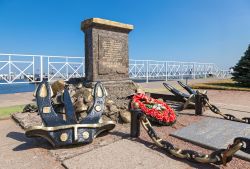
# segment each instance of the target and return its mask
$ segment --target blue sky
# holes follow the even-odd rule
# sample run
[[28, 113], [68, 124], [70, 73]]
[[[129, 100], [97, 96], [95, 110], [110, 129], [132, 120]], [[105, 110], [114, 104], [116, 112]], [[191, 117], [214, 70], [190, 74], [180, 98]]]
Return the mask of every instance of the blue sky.
[[91, 0], [82, 1], [74, 0], [0, 0], [0, 53], [12, 53], [35, 54], [58, 55], [84, 56], [84, 34], [80, 29], [80, 23], [85, 19], [95, 17], [103, 18], [126, 23], [133, 24], [136, 28], [129, 34], [129, 50], [130, 58], [137, 59], [166, 60], [209, 62], [213, 62], [225, 68], [235, 65], [235, 64], [243, 54], [250, 42], [250, 0], [163, 0], [139, 1], [129, 0], [125, 1], [111, 0]]

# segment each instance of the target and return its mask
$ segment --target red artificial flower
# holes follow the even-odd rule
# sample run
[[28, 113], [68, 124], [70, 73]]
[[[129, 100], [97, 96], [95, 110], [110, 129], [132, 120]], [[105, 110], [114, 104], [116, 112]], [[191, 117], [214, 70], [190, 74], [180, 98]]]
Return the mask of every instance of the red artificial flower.
[[[140, 108], [142, 112], [144, 112], [147, 116], [152, 118], [159, 122], [163, 122], [165, 124], [169, 125], [173, 124], [176, 120], [176, 116], [174, 110], [164, 102], [156, 99], [151, 98], [141, 93], [139, 93], [133, 96], [133, 103], [137, 103], [138, 107]], [[150, 104], [154, 104], [158, 106], [161, 105], [159, 106], [166, 108], [163, 110], [159, 110], [151, 105], [151, 108], [145, 106]], [[131, 107], [134, 108], [134, 106], [132, 103]]]

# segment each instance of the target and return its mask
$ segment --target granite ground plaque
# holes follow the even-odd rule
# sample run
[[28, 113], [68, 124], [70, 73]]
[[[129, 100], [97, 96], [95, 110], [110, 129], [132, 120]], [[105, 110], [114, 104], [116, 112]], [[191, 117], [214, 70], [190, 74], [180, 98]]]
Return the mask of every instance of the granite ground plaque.
[[[227, 148], [228, 145], [233, 143], [234, 138], [239, 137], [243, 137], [250, 138], [250, 125], [242, 123], [225, 120], [216, 118], [207, 118], [198, 122], [181, 129], [171, 134], [173, 136], [202, 146], [214, 149]], [[250, 155], [240, 151], [238, 151], [235, 155], [239, 157], [245, 159], [249, 161], [250, 159]]]

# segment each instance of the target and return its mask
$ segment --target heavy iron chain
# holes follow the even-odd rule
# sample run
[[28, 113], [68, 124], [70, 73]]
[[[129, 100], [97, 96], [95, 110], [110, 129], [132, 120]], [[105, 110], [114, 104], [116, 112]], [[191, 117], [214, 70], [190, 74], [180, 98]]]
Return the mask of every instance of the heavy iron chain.
[[220, 149], [215, 151], [210, 154], [204, 154], [191, 150], [183, 150], [176, 147], [174, 145], [167, 141], [165, 141], [159, 137], [153, 128], [150, 122], [144, 113], [139, 118], [140, 121], [143, 127], [146, 131], [149, 136], [157, 146], [166, 150], [166, 152], [178, 158], [186, 159], [190, 161], [193, 161], [201, 163], [212, 163], [217, 165], [221, 165], [221, 164], [225, 165], [232, 160], [232, 156], [238, 151], [240, 150], [246, 153], [250, 153], [250, 139], [241, 137], [235, 138], [233, 144], [228, 146], [227, 149]]
[[250, 117], [245, 117], [241, 119], [237, 118], [234, 116], [230, 114], [226, 114], [220, 111], [219, 108], [214, 105], [210, 103], [208, 98], [207, 95], [200, 93], [198, 93], [202, 95], [204, 99], [203, 99], [205, 103], [205, 106], [209, 107], [210, 110], [214, 113], [219, 115], [223, 117], [224, 119], [238, 122], [250, 124]]

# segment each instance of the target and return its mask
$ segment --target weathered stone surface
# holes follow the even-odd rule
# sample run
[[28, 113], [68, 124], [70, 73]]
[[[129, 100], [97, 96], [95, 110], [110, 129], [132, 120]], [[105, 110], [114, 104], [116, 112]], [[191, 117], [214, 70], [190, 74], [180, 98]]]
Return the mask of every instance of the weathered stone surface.
[[111, 100], [108, 100], [106, 101], [107, 105], [111, 105], [115, 103]]
[[[171, 135], [203, 146], [214, 149], [225, 148], [227, 148], [228, 145], [233, 143], [234, 138], [239, 137], [245, 137], [250, 138], [250, 125], [242, 123], [225, 120], [221, 119], [213, 118], [207, 118], [205, 119], [181, 129], [171, 134]], [[236, 156], [249, 160], [250, 160], [250, 155], [240, 151], [236, 153]]]
[[23, 112], [29, 112], [33, 113], [38, 111], [38, 107], [34, 104], [28, 104], [23, 108]]
[[86, 88], [83, 93], [83, 98], [85, 103], [88, 103], [92, 101], [93, 99], [92, 93], [91, 90], [90, 90]]
[[78, 113], [84, 111], [86, 111], [88, 108], [88, 106], [83, 103], [84, 102], [78, 101], [76, 103], [75, 101], [74, 107], [76, 112]]
[[121, 118], [124, 123], [130, 123], [131, 121], [131, 112], [124, 110], [126, 111], [121, 111], [120, 114]]
[[57, 92], [52, 99], [52, 101], [53, 103], [59, 105], [57, 104], [62, 104], [62, 92]]
[[107, 98], [113, 101], [118, 108], [119, 109], [128, 109], [130, 101], [130, 96], [134, 94], [137, 88], [137, 86], [131, 81], [127, 81], [123, 82], [109, 82], [103, 83], [108, 93], [108, 94]]
[[[124, 139], [110, 145], [99, 148], [86, 153], [64, 161], [63, 165], [70, 169], [77, 169], [83, 167], [87, 169], [94, 168], [111, 169], [109, 168], [116, 169], [128, 168], [145, 169], [164, 169], [169, 168], [173, 169], [188, 168], [187, 164], [172, 159], [164, 154], [146, 147], [142, 144], [132, 141]], [[100, 158], [102, 160], [96, 160]]]
[[[120, 81], [118, 82], [105, 82], [103, 83], [106, 89], [107, 89], [108, 95], [106, 98], [104, 115], [106, 115], [111, 119], [116, 122], [120, 122], [125, 121], [121, 119], [120, 112], [124, 111], [129, 109], [130, 97], [133, 93], [134, 94], [137, 88], [137, 85], [130, 81]], [[72, 103], [73, 103], [77, 118], [80, 120], [85, 117], [86, 117], [87, 113], [87, 111], [92, 105], [93, 99], [92, 92], [94, 84], [94, 83], [90, 85], [86, 83], [83, 83], [85, 84], [79, 86], [79, 82], [78, 84], [67, 84], [69, 89], [69, 92], [71, 96]], [[65, 112], [64, 106], [62, 102], [61, 103], [63, 93], [64, 92], [60, 91], [52, 98], [53, 106], [55, 112], [64, 114]], [[22, 123], [24, 122], [25, 123], [20, 125], [24, 126], [28, 125], [30, 127], [29, 120], [25, 121], [24, 119], [21, 119]]]
[[116, 105], [110, 105], [112, 106], [108, 106], [110, 111], [110, 112], [117, 113], [119, 111]]
[[139, 88], [138, 88], [136, 92], [139, 93], [145, 94], [145, 91], [143, 89]]
[[53, 83], [52, 82], [51, 86], [54, 96], [55, 94], [56, 96], [57, 92], [62, 92], [60, 91], [64, 90], [65, 84], [64, 80], [58, 80]]
[[88, 107], [87, 105], [83, 104], [79, 105], [79, 106], [76, 110], [76, 112], [80, 112], [87, 111]]
[[82, 22], [82, 29], [85, 33], [85, 66], [86, 80], [92, 82], [100, 81], [121, 80], [129, 80], [128, 71], [128, 34], [133, 28], [129, 28], [117, 26], [117, 25], [127, 25], [122, 23], [112, 24], [115, 22], [97, 18], [93, 18]]
[[119, 29], [132, 30], [134, 28], [133, 25], [127, 24], [122, 23], [108, 20], [99, 18], [90, 18], [92, 19], [88, 19], [83, 22], [82, 23], [82, 29], [87, 29], [93, 25], [93, 24], [98, 25], [107, 26], [105, 27], [113, 26], [111, 27]]
[[30, 112], [23, 113], [17, 112], [12, 114], [12, 118], [19, 123], [19, 124], [22, 128], [27, 129], [28, 127], [35, 126], [40, 126], [42, 123], [41, 117], [36, 113], [28, 113]]
[[78, 83], [76, 86], [77, 89], [81, 89], [83, 87], [83, 83]]

